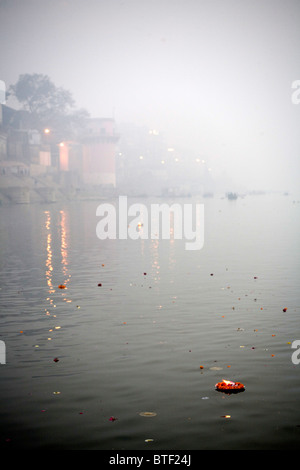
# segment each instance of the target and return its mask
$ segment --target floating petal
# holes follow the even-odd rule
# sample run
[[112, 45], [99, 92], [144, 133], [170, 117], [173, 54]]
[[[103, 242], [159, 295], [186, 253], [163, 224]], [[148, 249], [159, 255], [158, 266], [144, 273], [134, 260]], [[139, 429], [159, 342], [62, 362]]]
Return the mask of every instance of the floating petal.
[[143, 412], [139, 413], [140, 416], [147, 417], [153, 417], [157, 415], [157, 413], [153, 412]]

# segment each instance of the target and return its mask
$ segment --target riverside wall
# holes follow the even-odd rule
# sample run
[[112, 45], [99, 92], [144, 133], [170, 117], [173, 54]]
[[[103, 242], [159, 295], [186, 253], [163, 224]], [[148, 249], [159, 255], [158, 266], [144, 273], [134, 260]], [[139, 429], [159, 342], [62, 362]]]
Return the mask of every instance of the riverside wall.
[[73, 175], [53, 174], [55, 175], [41, 175], [37, 176], [23, 175], [0, 175], [0, 205], [13, 204], [27, 204], [47, 202], [48, 203], [53, 203], [61, 201], [80, 200], [105, 198], [110, 197], [115, 195], [115, 188], [109, 187], [96, 187], [79, 184], [76, 177]]

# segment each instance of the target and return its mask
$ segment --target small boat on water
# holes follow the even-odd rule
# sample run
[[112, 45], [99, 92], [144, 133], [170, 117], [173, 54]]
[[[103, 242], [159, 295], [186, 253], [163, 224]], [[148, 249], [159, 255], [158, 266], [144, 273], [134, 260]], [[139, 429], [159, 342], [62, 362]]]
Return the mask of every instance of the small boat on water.
[[238, 197], [239, 196], [235, 193], [232, 192], [228, 193], [227, 194], [227, 198], [231, 200], [237, 199]]

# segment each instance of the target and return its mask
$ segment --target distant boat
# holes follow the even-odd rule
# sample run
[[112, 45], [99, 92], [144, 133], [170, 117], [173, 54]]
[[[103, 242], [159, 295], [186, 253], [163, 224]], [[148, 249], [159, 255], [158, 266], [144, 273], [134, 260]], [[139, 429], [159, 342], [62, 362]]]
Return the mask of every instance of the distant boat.
[[238, 197], [239, 196], [235, 193], [229, 192], [231, 193], [227, 193], [227, 198], [231, 200], [237, 199]]

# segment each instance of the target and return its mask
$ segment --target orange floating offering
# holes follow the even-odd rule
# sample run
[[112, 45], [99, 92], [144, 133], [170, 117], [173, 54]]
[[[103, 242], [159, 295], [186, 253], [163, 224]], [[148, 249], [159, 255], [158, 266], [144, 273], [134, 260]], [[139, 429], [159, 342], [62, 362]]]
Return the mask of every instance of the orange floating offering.
[[241, 383], [239, 382], [235, 382], [226, 380], [222, 380], [224, 381], [218, 383], [215, 385], [216, 389], [216, 390], [228, 393], [233, 393], [240, 392], [245, 390], [245, 386]]
[[57, 287], [61, 289], [65, 289], [67, 287], [65, 285], [61, 284]]

